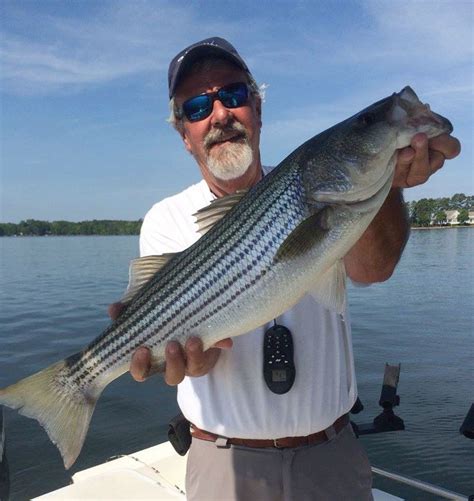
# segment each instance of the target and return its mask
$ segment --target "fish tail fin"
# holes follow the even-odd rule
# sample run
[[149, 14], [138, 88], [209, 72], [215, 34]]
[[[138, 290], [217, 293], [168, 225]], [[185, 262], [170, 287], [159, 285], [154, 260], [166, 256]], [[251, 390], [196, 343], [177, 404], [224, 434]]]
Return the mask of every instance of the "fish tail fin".
[[81, 450], [95, 406], [102, 389], [94, 394], [86, 394], [67, 379], [68, 369], [66, 361], [61, 361], [6, 388], [0, 390], [0, 404], [16, 409], [21, 414], [37, 420], [44, 428], [52, 442], [58, 447], [67, 469], [74, 463]]

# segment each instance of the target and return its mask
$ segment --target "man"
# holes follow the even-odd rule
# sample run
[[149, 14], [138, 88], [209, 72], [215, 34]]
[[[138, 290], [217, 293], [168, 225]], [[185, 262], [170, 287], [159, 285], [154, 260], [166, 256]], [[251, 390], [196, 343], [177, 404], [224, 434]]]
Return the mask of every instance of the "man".
[[[255, 499], [262, 500], [294, 499], [353, 500], [371, 499], [371, 471], [366, 455], [352, 433], [347, 416], [357, 396], [349, 325], [307, 296], [293, 308], [275, 320], [291, 332], [298, 376], [292, 388], [284, 394], [277, 394], [264, 381], [261, 356], [263, 341], [272, 324], [266, 325], [234, 340], [224, 340], [205, 352], [199, 339], [191, 337], [182, 348], [176, 341], [167, 344], [165, 379], [169, 385], [178, 385], [178, 402], [184, 414], [193, 424], [193, 439], [188, 460], [186, 491], [189, 500]], [[220, 38], [212, 38], [194, 44], [174, 57], [169, 69], [169, 93], [172, 109], [171, 120], [201, 170], [203, 181], [155, 205], [146, 216], [141, 230], [140, 247], [142, 255], [180, 252], [200, 238], [192, 214], [215, 199], [253, 186], [271, 169], [262, 166], [260, 157], [261, 101], [257, 86], [245, 63], [232, 45]], [[421, 133], [413, 139], [411, 147], [400, 151], [392, 190], [370, 226], [344, 259], [347, 275], [358, 283], [371, 283], [388, 279], [396, 266], [408, 237], [408, 221], [404, 210], [401, 189], [423, 183], [450, 158], [459, 154], [459, 142], [446, 134], [429, 141]], [[134, 379], [143, 380], [153, 371], [148, 350], [144, 347], [135, 352], [130, 369]], [[110, 309], [113, 317], [120, 308], [116, 304]]]

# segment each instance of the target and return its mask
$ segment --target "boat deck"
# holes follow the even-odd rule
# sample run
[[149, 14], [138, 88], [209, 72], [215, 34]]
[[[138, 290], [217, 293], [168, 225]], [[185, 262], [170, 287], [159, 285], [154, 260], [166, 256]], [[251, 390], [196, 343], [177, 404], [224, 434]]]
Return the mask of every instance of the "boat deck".
[[[180, 457], [168, 441], [132, 454], [115, 458], [107, 462], [79, 472], [72, 476], [73, 484], [33, 499], [42, 501], [51, 500], [104, 500], [137, 499], [186, 500], [184, 479], [185, 475], [186, 457]], [[374, 489], [374, 501], [401, 501], [399, 497]]]

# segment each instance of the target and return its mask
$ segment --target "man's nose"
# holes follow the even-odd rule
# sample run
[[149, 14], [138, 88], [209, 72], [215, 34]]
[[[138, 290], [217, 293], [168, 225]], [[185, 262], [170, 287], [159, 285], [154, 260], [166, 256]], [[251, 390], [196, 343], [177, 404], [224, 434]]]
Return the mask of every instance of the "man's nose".
[[232, 111], [228, 108], [224, 106], [220, 100], [216, 99], [213, 104], [213, 110], [211, 116], [211, 121], [212, 125], [219, 126], [219, 125], [224, 126], [230, 121], [233, 117]]

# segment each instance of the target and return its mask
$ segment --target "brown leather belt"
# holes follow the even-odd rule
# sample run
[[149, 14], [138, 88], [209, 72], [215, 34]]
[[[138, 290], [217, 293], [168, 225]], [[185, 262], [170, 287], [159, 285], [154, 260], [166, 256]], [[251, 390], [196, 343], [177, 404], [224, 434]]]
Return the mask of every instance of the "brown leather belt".
[[324, 430], [306, 436], [294, 437], [287, 437], [275, 439], [252, 439], [230, 438], [223, 437], [200, 429], [191, 424], [191, 434], [193, 438], [215, 442], [221, 442], [222, 446], [231, 445], [237, 445], [254, 448], [267, 448], [271, 447], [278, 448], [292, 448], [310, 445], [314, 445], [328, 441], [342, 430], [350, 422], [348, 414], [344, 414], [335, 421], [333, 425]]

